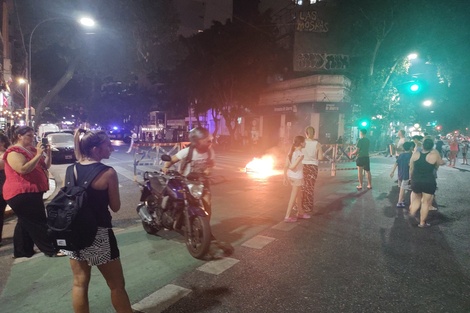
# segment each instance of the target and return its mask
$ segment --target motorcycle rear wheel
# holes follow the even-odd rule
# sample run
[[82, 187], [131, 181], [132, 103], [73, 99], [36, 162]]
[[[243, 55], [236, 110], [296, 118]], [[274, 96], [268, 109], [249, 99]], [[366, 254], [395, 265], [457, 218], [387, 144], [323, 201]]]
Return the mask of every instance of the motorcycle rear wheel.
[[154, 226], [151, 225], [143, 221], [142, 220], [142, 225], [144, 229], [147, 233], [152, 235], [156, 235], [159, 230], [159, 229]]
[[[190, 224], [191, 232], [188, 231], [186, 233], [186, 246], [189, 252], [194, 258], [201, 259], [206, 255], [209, 250], [211, 241], [211, 232], [208, 217], [196, 216], [190, 218]], [[191, 233], [191, 237], [189, 234]]]

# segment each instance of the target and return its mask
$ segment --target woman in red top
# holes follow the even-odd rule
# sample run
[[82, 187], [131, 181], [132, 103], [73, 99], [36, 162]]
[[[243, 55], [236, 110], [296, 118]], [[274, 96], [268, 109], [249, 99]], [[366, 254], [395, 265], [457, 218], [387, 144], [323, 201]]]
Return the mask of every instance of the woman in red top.
[[450, 161], [449, 166], [454, 167], [455, 167], [456, 159], [458, 154], [459, 148], [459, 144], [455, 136], [453, 136], [451, 140], [449, 142], [449, 149], [450, 147], [449, 157]]
[[18, 218], [17, 224], [15, 228], [13, 241], [14, 245], [14, 257], [30, 257], [35, 253], [34, 249], [34, 243], [46, 256], [62, 256], [62, 254], [58, 254], [47, 234], [47, 230], [45, 210], [43, 195], [49, 188], [48, 181], [48, 174], [47, 170], [51, 164], [51, 153], [48, 146], [44, 146], [39, 143], [34, 148], [34, 132], [32, 128], [28, 126], [23, 126], [15, 129], [13, 136], [13, 145], [9, 147], [4, 154], [6, 182], [3, 187], [3, 196]]

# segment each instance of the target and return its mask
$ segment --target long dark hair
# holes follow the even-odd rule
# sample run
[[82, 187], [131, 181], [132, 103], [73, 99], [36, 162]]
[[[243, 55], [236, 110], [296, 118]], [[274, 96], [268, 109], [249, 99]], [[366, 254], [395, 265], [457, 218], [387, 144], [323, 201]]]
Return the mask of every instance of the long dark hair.
[[14, 126], [14, 128], [12, 132], [12, 136], [11, 141], [14, 145], [18, 140], [20, 135], [24, 135], [29, 132], [33, 132], [34, 134], [34, 130], [32, 127], [28, 126]]
[[82, 160], [87, 157], [92, 157], [92, 151], [94, 147], [97, 147], [109, 139], [109, 138], [106, 132], [102, 130], [98, 131], [92, 131], [81, 129], [77, 129], [74, 136], [75, 155], [78, 161]]
[[3, 142], [4, 143], [4, 147], [7, 149], [11, 144], [9, 138], [5, 134], [1, 133], [0, 134], [0, 142]]
[[293, 143], [289, 152], [288, 157], [289, 161], [292, 162], [292, 157], [293, 153], [295, 150], [295, 148], [301, 146], [305, 141], [305, 137], [303, 136], [296, 136], [293, 141]]

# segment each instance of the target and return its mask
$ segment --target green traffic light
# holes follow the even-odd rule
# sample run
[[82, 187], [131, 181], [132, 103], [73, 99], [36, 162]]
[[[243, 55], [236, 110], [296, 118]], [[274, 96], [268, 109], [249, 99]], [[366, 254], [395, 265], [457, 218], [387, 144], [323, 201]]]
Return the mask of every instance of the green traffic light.
[[419, 91], [420, 87], [420, 85], [416, 83], [414, 83], [410, 86], [410, 90], [413, 92], [415, 92]]

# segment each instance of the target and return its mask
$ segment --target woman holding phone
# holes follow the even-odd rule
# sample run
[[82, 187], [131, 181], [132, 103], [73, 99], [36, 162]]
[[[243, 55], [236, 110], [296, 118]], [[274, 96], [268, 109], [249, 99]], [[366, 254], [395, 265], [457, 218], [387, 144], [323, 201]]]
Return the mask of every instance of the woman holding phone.
[[34, 244], [46, 255], [51, 257], [64, 255], [56, 250], [47, 234], [47, 228], [45, 210], [43, 195], [49, 188], [48, 179], [48, 169], [51, 164], [51, 152], [49, 146], [40, 142], [34, 147], [34, 132], [32, 128], [28, 126], [22, 126], [15, 129], [13, 133], [12, 144], [4, 153], [3, 158], [5, 165], [5, 171], [6, 179], [3, 189], [3, 196], [18, 218], [17, 224], [15, 228], [13, 241], [14, 245], [14, 258], [25, 257], [32, 257], [35, 253]]

